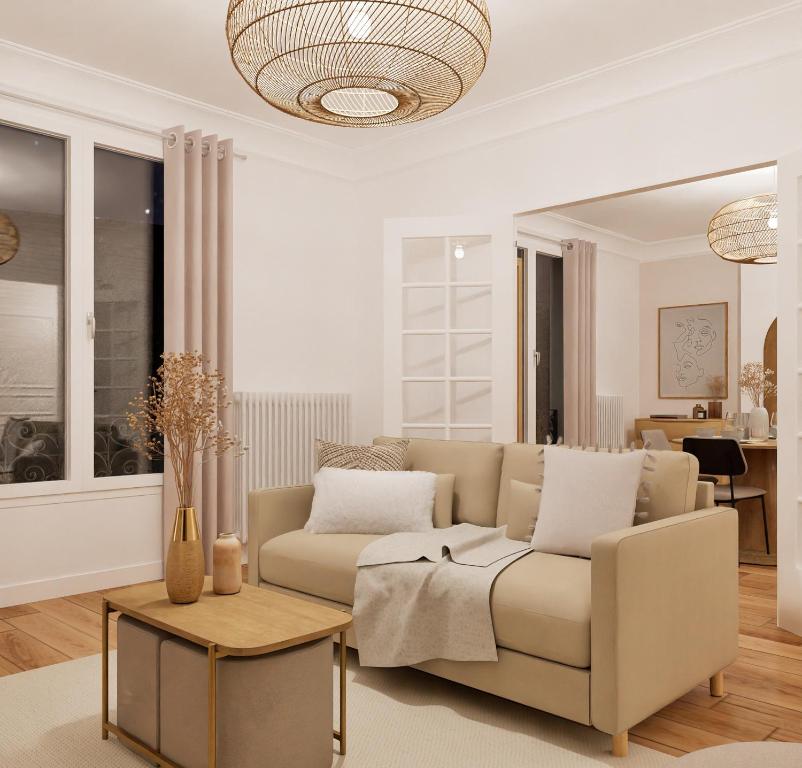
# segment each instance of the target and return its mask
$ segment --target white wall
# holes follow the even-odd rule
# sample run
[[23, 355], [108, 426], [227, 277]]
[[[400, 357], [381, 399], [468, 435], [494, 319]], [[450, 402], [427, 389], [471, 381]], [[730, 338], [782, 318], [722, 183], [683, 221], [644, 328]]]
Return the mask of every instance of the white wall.
[[634, 421], [641, 413], [639, 390], [642, 373], [642, 361], [639, 357], [639, 342], [642, 332], [639, 314], [639, 262], [629, 258], [601, 250], [598, 255], [597, 270], [597, 393], [624, 395], [624, 425], [628, 442], [634, 440]]
[[739, 364], [739, 267], [716, 257], [711, 253], [686, 258], [644, 263], [640, 264], [640, 409], [642, 417], [658, 413], [684, 414], [690, 418], [694, 404], [700, 402], [707, 408], [705, 399], [662, 399], [658, 397], [658, 309], [662, 307], [721, 302], [728, 302], [728, 398], [722, 402], [724, 411], [737, 411], [740, 400], [736, 380]]
[[[740, 293], [741, 313], [741, 330], [740, 353], [741, 364], [751, 361], [763, 362], [763, 347], [766, 335], [771, 324], [778, 316], [778, 269], [776, 265], [741, 265]], [[741, 407], [744, 412], [751, 412], [752, 404], [747, 395], [741, 394]]]
[[[362, 328], [381, 324], [378, 315], [380, 260], [358, 247], [359, 215], [354, 182], [344, 176], [344, 156], [319, 142], [306, 142], [250, 120], [243, 120], [187, 101], [0, 45], [0, 66], [5, 91], [106, 117], [114, 109], [114, 119], [160, 129], [183, 123], [234, 138], [236, 148], [249, 156], [235, 165], [235, 308], [234, 387], [241, 390], [342, 391], [354, 394], [354, 436], [366, 440], [381, 430], [381, 393], [376, 374], [376, 358], [362, 348]], [[159, 577], [161, 573], [161, 496], [159, 488], [85, 492], [0, 500], [0, 606]], [[0, 95], [0, 119], [34, 127], [56, 112]], [[71, 116], [73, 124], [91, 129], [103, 123]], [[160, 152], [160, 140], [154, 137], [150, 151]]]
[[[359, 199], [366, 218], [360, 240], [367, 262], [382, 251], [382, 221], [386, 218], [462, 215], [501, 216], [540, 209], [762, 163], [779, 158], [802, 145], [802, 101], [790, 96], [791, 84], [802, 81], [802, 57], [795, 56], [709, 78], [521, 132], [465, 150], [457, 150], [359, 184]], [[381, 333], [379, 328], [367, 328], [362, 344], [366, 354], [377, 359], [381, 353]], [[427, 153], [427, 132], [417, 137], [422, 156]], [[729, 286], [720, 292], [737, 303], [738, 291]], [[657, 388], [642, 382], [639, 390], [654, 398]], [[639, 410], [647, 413], [654, 402], [641, 402]], [[722, 131], [720, 114], [728, 114], [727, 129]], [[643, 339], [653, 335], [648, 328], [640, 328]], [[509, 252], [512, 259], [514, 236], [510, 236]], [[705, 263], [715, 270], [715, 258]], [[515, 396], [513, 389], [507, 394], [511, 403]]]

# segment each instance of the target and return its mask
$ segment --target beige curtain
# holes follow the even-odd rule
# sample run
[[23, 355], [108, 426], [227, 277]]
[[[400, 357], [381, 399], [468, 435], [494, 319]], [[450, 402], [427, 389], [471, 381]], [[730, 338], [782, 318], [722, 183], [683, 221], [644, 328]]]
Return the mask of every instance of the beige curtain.
[[576, 239], [562, 242], [564, 299], [564, 441], [570, 445], [594, 445], [597, 439], [596, 410], [596, 277], [597, 247], [595, 243]]
[[[231, 391], [233, 375], [233, 146], [232, 140], [218, 141], [217, 135], [205, 136], [198, 130], [188, 132], [181, 126], [165, 131], [165, 250], [164, 287], [165, 352], [199, 351], [208, 359], [211, 367], [219, 369], [225, 376], [227, 385]], [[207, 572], [211, 572], [213, 543], [219, 533], [234, 531], [234, 478], [233, 459], [230, 453], [220, 458], [204, 457], [202, 466], [197, 467], [194, 501], [202, 531]], [[170, 540], [177, 498], [174, 480], [168, 464], [165, 468], [163, 505], [165, 552]], [[219, 413], [224, 427], [233, 432], [233, 410], [229, 408]]]

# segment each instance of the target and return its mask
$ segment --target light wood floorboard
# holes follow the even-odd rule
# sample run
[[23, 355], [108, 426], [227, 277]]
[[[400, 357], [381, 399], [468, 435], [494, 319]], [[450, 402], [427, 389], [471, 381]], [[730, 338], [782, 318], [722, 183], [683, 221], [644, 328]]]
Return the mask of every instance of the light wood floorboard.
[[[697, 686], [675, 702], [630, 730], [630, 738], [634, 742], [675, 756], [710, 746], [737, 741], [765, 740], [802, 742], [802, 639], [776, 627], [776, 569], [769, 566], [743, 565], [739, 571], [741, 620], [738, 660], [725, 671], [726, 696], [720, 698], [711, 697], [706, 682]], [[102, 591], [0, 609], [0, 676], [11, 674], [100, 652], [100, 616]], [[116, 647], [116, 614], [111, 614], [110, 647]]]

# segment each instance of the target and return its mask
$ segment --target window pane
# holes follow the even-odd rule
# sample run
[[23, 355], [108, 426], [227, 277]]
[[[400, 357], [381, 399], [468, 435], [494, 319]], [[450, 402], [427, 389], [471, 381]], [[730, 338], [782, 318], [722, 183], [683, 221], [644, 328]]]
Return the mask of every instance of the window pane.
[[0, 124], [0, 483], [18, 483], [64, 479], [65, 428], [64, 419], [65, 156], [65, 141]]
[[96, 477], [162, 472], [161, 459], [150, 460], [134, 448], [126, 417], [129, 402], [147, 387], [149, 377], [158, 367], [163, 346], [163, 163], [99, 148], [95, 149], [94, 311], [95, 315], [94, 370], [94, 473]]

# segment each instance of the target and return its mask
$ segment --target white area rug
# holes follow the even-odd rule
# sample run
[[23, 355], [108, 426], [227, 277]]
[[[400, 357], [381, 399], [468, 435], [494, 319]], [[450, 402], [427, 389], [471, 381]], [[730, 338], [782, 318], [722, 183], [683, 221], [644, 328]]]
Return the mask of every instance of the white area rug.
[[[630, 768], [664, 768], [675, 761], [669, 756], [632, 744], [629, 760], [611, 758], [609, 737], [587, 728], [409, 669], [360, 669], [350, 654], [348, 756], [333, 755], [333, 768], [562, 768], [606, 765]], [[0, 678], [0, 767], [9, 768], [140, 768], [147, 763], [123, 747], [112, 735], [106, 743], [100, 739], [100, 656], [95, 656]], [[113, 655], [112, 660], [111, 702], [115, 701]]]

